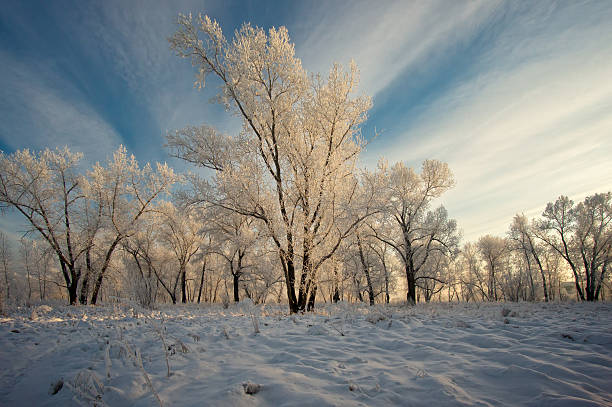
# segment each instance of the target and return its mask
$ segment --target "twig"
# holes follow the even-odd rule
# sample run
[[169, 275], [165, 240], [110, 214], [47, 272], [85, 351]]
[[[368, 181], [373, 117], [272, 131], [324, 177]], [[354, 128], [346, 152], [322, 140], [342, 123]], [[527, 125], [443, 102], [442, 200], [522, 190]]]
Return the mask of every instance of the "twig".
[[141, 356], [140, 351], [137, 347], [136, 350], [136, 358], [140, 369], [145, 379], [151, 390], [158, 402], [160, 407], [163, 407], [163, 403], [157, 392], [153, 386], [153, 385], [149, 377], [144, 368]]
[[341, 336], [345, 336], [345, 334], [341, 331], [343, 330], [338, 329], [330, 320], [330, 324], [332, 328], [338, 332]]
[[141, 371], [147, 383], [158, 402], [160, 407], [163, 407], [163, 403], [157, 392], [154, 387], [149, 377], [144, 368], [141, 356], [140, 350], [136, 347], [136, 352], [132, 351], [128, 343], [124, 341], [122, 344], [126, 349], [128, 354], [133, 358], [136, 365]]
[[170, 367], [169, 362], [168, 347], [165, 340], [163, 333], [163, 317], [162, 320], [160, 327], [156, 327], [156, 329], [162, 341], [163, 346], [164, 348], [166, 364], [167, 364], [167, 377], [170, 377]]
[[111, 378], [111, 371], [112, 363], [110, 357], [110, 341], [108, 341], [107, 344], [105, 351], [105, 356], [106, 374], [107, 378]]

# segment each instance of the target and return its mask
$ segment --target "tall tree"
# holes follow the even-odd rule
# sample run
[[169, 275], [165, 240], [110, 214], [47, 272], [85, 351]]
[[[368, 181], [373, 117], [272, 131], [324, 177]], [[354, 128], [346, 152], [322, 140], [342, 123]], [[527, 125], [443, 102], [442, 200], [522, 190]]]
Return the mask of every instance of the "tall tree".
[[547, 303], [549, 299], [548, 289], [545, 272], [542, 262], [540, 252], [541, 248], [536, 243], [532, 228], [524, 214], [517, 214], [513, 219], [513, 221], [510, 227], [509, 235], [512, 241], [516, 243], [523, 254], [530, 272], [532, 261], [536, 264], [541, 275], [544, 297]]
[[96, 304], [103, 280], [109, 267], [113, 254], [122, 241], [138, 231], [138, 222], [144, 214], [150, 211], [154, 202], [168, 192], [171, 186], [181, 178], [167, 164], [158, 164], [155, 171], [148, 163], [142, 169], [133, 155], [128, 156], [126, 148], [121, 145], [105, 167], [97, 163], [89, 173], [84, 188], [89, 199], [98, 200], [97, 205], [101, 208], [106, 231], [110, 237], [108, 243], [103, 251], [103, 257], [100, 268], [97, 274], [91, 297], [91, 303]]
[[391, 228], [372, 227], [372, 231], [378, 239], [394, 248], [403, 263], [407, 284], [407, 302], [414, 304], [416, 300], [416, 287], [417, 275], [432, 253], [436, 251], [446, 253], [458, 244], [459, 237], [455, 220], [449, 219], [446, 209], [442, 206], [433, 211], [428, 210], [432, 201], [454, 185], [453, 176], [447, 164], [436, 160], [425, 160], [420, 173], [400, 162], [389, 168], [385, 162], [379, 163], [378, 171], [385, 184], [382, 195], [384, 197], [381, 212], [384, 216], [379, 222], [389, 224]]
[[243, 276], [251, 266], [249, 262], [255, 243], [259, 236], [257, 231], [254, 227], [254, 219], [228, 210], [220, 209], [212, 221], [213, 227], [220, 242], [216, 251], [226, 262], [232, 279], [233, 295], [234, 302], [240, 301], [240, 284]]
[[146, 212], [142, 218], [137, 232], [122, 241], [122, 247], [131, 257], [140, 281], [135, 285], [137, 289], [143, 290], [136, 295], [146, 303], [154, 296], [152, 280], [156, 281], [166, 292], [174, 305], [177, 301], [177, 290], [181, 275], [174, 267], [174, 256], [171, 250], [167, 248], [162, 237], [162, 225], [166, 216], [157, 211]]
[[180, 57], [190, 58], [198, 70], [196, 85], [203, 88], [207, 74], [214, 74], [223, 84], [218, 100], [243, 119], [243, 130], [239, 141], [228, 136], [220, 136], [210, 127], [188, 128], [168, 137], [168, 144], [177, 156], [201, 166], [218, 170], [215, 179], [219, 194], [212, 200], [216, 204], [259, 220], [276, 246], [284, 274], [290, 311], [295, 312], [305, 309], [309, 296], [316, 296], [316, 272], [331, 257], [355, 224], [343, 225], [336, 223], [352, 200], [355, 181], [351, 176], [362, 145], [359, 129], [371, 104], [369, 98], [352, 96], [357, 84], [357, 70], [353, 64], [347, 73], [335, 64], [325, 81], [319, 76], [308, 76], [294, 53], [294, 48], [284, 27], [267, 31], [245, 24], [236, 33], [233, 41], [227, 41], [219, 25], [207, 16], [194, 17], [179, 15], [179, 29], [168, 41]]
[[574, 277], [576, 291], [580, 299], [584, 301], [585, 299], [581, 283], [581, 279], [579, 267], [572, 245], [572, 235], [575, 229], [575, 217], [574, 202], [565, 196], [561, 196], [553, 203], [548, 203], [546, 208], [542, 214], [542, 219], [537, 222], [538, 228], [538, 238], [546, 244], [563, 258], [570, 268]]
[[503, 267], [504, 256], [508, 253], [507, 244], [506, 240], [497, 236], [485, 235], [478, 240], [477, 246], [480, 254], [488, 269], [488, 275], [487, 298], [491, 301], [496, 301], [499, 299], [498, 292], [498, 284], [499, 273]]
[[175, 259], [179, 266], [180, 283], [181, 291], [181, 299], [182, 303], [187, 303], [187, 294], [186, 279], [187, 267], [192, 258], [200, 250], [200, 226], [192, 212], [186, 208], [178, 208], [170, 202], [163, 202], [156, 206], [156, 211], [162, 214], [160, 227], [161, 231], [161, 238], [173, 252]]
[[15, 209], [27, 219], [33, 231], [38, 233], [51, 247], [59, 261], [68, 294], [70, 304], [77, 304], [77, 288], [82, 274], [77, 263], [87, 248], [80, 238], [82, 234], [74, 221], [83, 203], [84, 197], [81, 189], [82, 179], [78, 173], [78, 164], [82, 157], [81, 153], [73, 153], [67, 148], [54, 150], [47, 149], [37, 154], [26, 150], [19, 150], [8, 156], [0, 152], [0, 202]]
[[578, 204], [576, 208], [576, 221], [577, 225], [575, 237], [577, 249], [579, 253], [584, 273], [584, 289], [587, 301], [597, 301], [609, 266], [612, 259], [612, 192], [601, 193], [586, 197], [584, 201]]
[[590, 195], [582, 202], [577, 205], [566, 196], [561, 196], [553, 203], [549, 203], [542, 215], [543, 219], [538, 223], [539, 229], [538, 237], [565, 260], [573, 273], [577, 295], [582, 300], [593, 301], [597, 300], [610, 263], [612, 250], [612, 192]]
[[464, 272], [461, 277], [462, 291], [463, 296], [466, 301], [472, 300], [475, 301], [479, 299], [485, 300], [489, 299], [487, 290], [488, 284], [487, 278], [482, 270], [480, 258], [477, 245], [468, 241], [462, 248], [460, 258], [463, 264], [463, 268]]
[[[33, 263], [33, 256], [35, 248], [35, 243], [32, 241], [23, 237], [20, 240], [20, 248], [19, 246], [23, 267], [25, 268], [27, 291], [27, 303], [29, 304], [31, 300], [32, 296], [32, 285]], [[0, 241], [2, 240], [2, 236], [0, 234]]]

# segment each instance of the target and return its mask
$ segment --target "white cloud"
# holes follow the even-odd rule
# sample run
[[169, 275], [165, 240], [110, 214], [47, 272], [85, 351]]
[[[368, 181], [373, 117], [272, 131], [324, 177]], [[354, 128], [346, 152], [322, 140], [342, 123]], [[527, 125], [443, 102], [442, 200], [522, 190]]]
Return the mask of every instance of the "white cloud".
[[[189, 125], [198, 125], [204, 122], [214, 125], [225, 131], [236, 131], [240, 129], [240, 121], [226, 114], [219, 114], [220, 109], [210, 104], [209, 99], [216, 89], [214, 80], [210, 81], [209, 86], [203, 93], [194, 89], [194, 71], [189, 61], [178, 58], [170, 48], [167, 39], [175, 30], [178, 13], [198, 13], [203, 5], [190, 0], [173, 3], [158, 3], [152, 8], [148, 2], [108, 2], [83, 6], [82, 12], [87, 16], [83, 22], [83, 32], [88, 34], [80, 37], [83, 49], [87, 50], [94, 59], [97, 53], [102, 53], [113, 63], [107, 68], [114, 72], [125, 82], [131, 94], [142, 103], [142, 108], [147, 111], [159, 130], [159, 134], [135, 135], [139, 138], [146, 137], [152, 142], [136, 144], [137, 155], [161, 159], [167, 156], [162, 148], [165, 133]], [[207, 5], [207, 12], [215, 12], [215, 5]]]
[[3, 89], [3, 99], [0, 104], [5, 119], [1, 121], [0, 126], [3, 142], [13, 149], [28, 148], [37, 150], [47, 148], [53, 148], [66, 145], [74, 151], [83, 152], [89, 161], [104, 160], [109, 152], [115, 150], [122, 140], [110, 125], [92, 109], [83, 98], [79, 98], [72, 85], [50, 71], [40, 68], [35, 72], [25, 64], [19, 62], [4, 53], [1, 58], [4, 63], [0, 77], [0, 85]]
[[378, 155], [384, 155], [391, 161], [408, 159], [413, 166], [427, 158], [437, 158], [448, 162], [458, 180], [456, 188], [443, 197], [442, 201], [464, 229], [466, 240], [472, 240], [485, 233], [504, 234], [514, 213], [540, 208], [562, 194], [581, 199], [588, 194], [612, 189], [612, 115], [612, 45], [611, 8], [584, 11], [581, 7], [570, 7], [566, 10], [556, 10], [557, 5], [551, 5], [552, 11], [546, 8], [515, 16], [516, 23], [505, 29], [491, 48], [473, 63], [477, 73], [471, 79], [456, 86], [426, 108], [424, 113], [401, 134], [392, 139], [387, 134], [374, 142], [364, 161], [371, 166]]
[[306, 17], [299, 15], [306, 20], [303, 24], [297, 24], [298, 33], [290, 33], [296, 41], [296, 52], [308, 70], [326, 74], [333, 62], [348, 63], [352, 58], [357, 63], [361, 73], [360, 90], [372, 96], [385, 88], [399, 75], [409, 68], [428, 69], [422, 61], [439, 56], [452, 46], [468, 39], [496, 9], [499, 3], [495, 1], [452, 2], [444, 1], [412, 2], [381, 2], [362, 1], [342, 3], [327, 3], [319, 10], [309, 10], [312, 14]]

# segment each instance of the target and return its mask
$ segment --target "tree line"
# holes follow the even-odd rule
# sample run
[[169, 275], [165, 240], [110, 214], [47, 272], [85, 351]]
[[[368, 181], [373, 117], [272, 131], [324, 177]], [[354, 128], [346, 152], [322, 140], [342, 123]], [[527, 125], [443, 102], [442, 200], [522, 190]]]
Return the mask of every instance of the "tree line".
[[[245, 24], [227, 41], [218, 23], [207, 16], [179, 16], [177, 30], [168, 42], [178, 56], [190, 59], [196, 70], [196, 86], [203, 88], [209, 75], [220, 84], [216, 100], [244, 123], [241, 133], [227, 136], [209, 125], [189, 126], [166, 135], [169, 154], [208, 171], [207, 175], [177, 174], [165, 164], [142, 166], [122, 146], [105, 165], [97, 164], [84, 172], [81, 154], [62, 149], [33, 152], [26, 150], [0, 155], [0, 203], [22, 214], [30, 228], [23, 246], [30, 247], [34, 263], [26, 261], [21, 249], [30, 301], [35, 290], [44, 299], [47, 283], [60, 287], [70, 303], [95, 304], [101, 296], [128, 297], [149, 305], [155, 302], [237, 301], [246, 296], [256, 302], [286, 301], [291, 312], [310, 311], [318, 300], [388, 302], [403, 288], [407, 302], [428, 301], [446, 291], [449, 300], [540, 300], [540, 286], [545, 300], [559, 297], [563, 269], [570, 267], [579, 299], [598, 300], [609, 278], [608, 267], [610, 252], [610, 194], [597, 194], [576, 205], [564, 197], [549, 205], [540, 220], [532, 222], [517, 215], [506, 239], [487, 236], [460, 249], [460, 232], [444, 206], [432, 207], [432, 201], [454, 186], [454, 179], [447, 163], [426, 159], [419, 170], [381, 159], [375, 170], [358, 169], [358, 158], [366, 143], [360, 131], [372, 102], [356, 93], [359, 72], [353, 63], [347, 70], [335, 63], [327, 76], [309, 74], [303, 69], [285, 28], [265, 30]], [[8, 248], [3, 256], [5, 300], [10, 300], [12, 282], [19, 280], [10, 272]]]

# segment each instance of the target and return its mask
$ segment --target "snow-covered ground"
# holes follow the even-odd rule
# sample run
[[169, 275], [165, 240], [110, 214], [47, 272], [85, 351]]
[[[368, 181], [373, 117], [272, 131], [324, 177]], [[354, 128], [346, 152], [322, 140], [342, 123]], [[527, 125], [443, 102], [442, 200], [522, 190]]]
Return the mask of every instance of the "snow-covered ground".
[[320, 307], [316, 313], [288, 317], [283, 306], [255, 307], [245, 302], [224, 309], [220, 306], [165, 306], [150, 312], [134, 306], [79, 307], [49, 306], [17, 310], [8, 317], [0, 317], [0, 406], [59, 406], [84, 405], [131, 406], [234, 406], [392, 406], [500, 406], [612, 406], [612, 304], [429, 304], [410, 308], [403, 306], [371, 307], [342, 304]]

